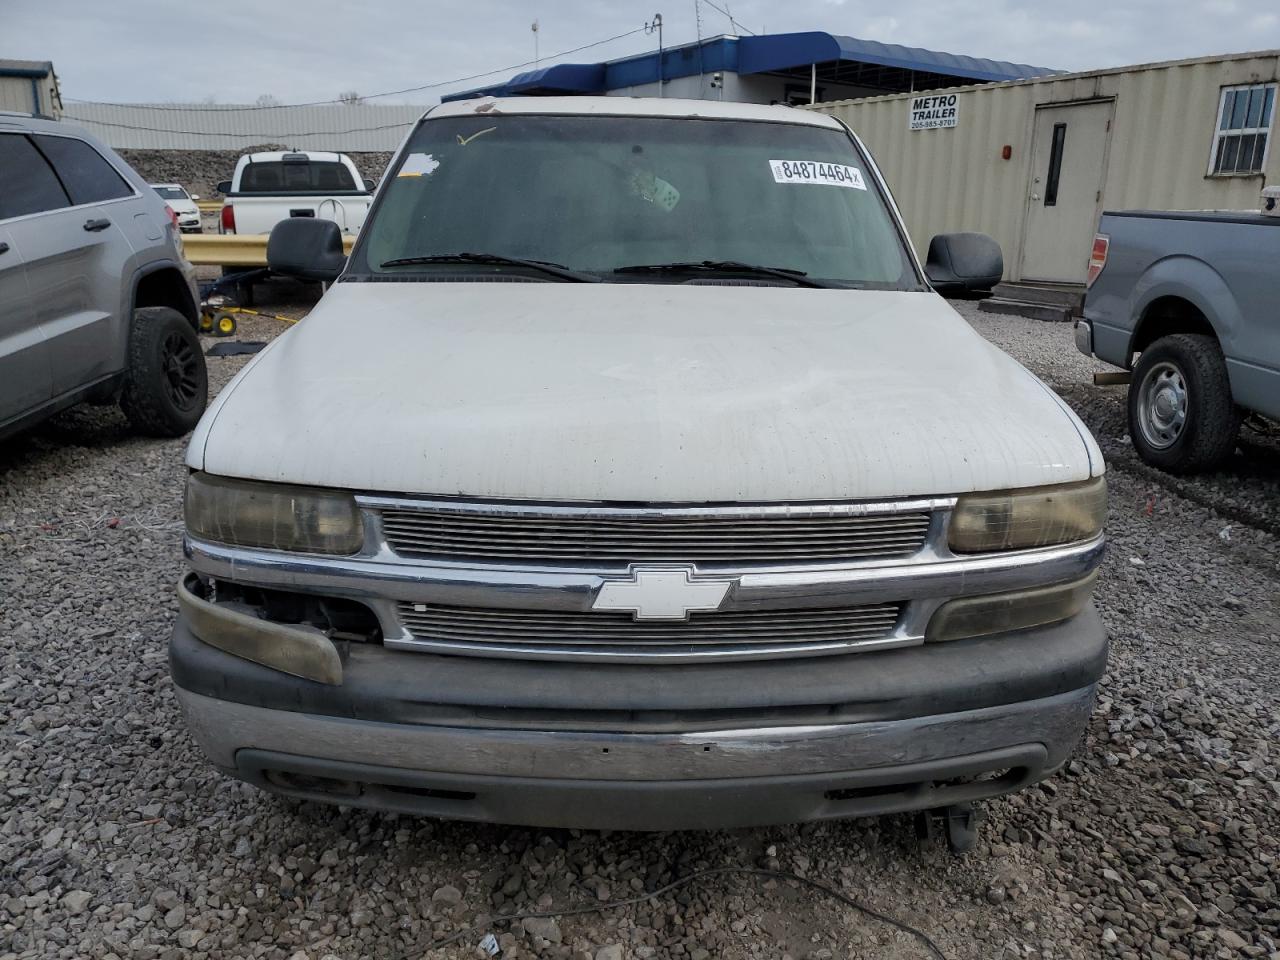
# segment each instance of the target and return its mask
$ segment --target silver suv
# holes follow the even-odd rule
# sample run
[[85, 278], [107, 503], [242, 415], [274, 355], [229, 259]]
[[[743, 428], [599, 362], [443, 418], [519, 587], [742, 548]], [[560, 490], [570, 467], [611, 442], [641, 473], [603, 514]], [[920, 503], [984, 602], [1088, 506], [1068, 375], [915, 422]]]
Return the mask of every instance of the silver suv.
[[183, 259], [174, 224], [161, 198], [115, 153], [79, 128], [22, 114], [0, 113], [0, 437], [7, 436], [78, 402], [119, 403], [136, 430], [156, 436], [180, 436], [194, 427], [206, 406], [207, 374], [197, 333], [198, 301], [192, 267]]

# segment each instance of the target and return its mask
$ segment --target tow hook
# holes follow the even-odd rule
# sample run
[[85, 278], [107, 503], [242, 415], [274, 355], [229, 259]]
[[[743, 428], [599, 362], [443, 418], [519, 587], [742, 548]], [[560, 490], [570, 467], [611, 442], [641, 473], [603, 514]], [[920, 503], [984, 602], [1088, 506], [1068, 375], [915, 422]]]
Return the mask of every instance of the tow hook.
[[944, 836], [951, 852], [958, 855], [969, 851], [976, 842], [980, 823], [986, 819], [985, 814], [971, 803], [965, 802], [918, 812], [916, 816], [916, 832], [919, 839], [926, 842], [932, 842]]

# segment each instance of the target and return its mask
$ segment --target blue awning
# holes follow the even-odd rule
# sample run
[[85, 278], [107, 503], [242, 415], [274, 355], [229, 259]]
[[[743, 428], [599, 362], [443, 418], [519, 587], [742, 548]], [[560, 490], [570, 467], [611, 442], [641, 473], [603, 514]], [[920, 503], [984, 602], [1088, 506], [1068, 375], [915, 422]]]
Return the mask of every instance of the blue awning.
[[605, 66], [601, 64], [558, 64], [521, 73], [502, 83], [490, 86], [447, 95], [441, 98], [444, 102], [485, 96], [543, 95], [581, 95], [600, 94], [605, 92]]
[[760, 36], [709, 38], [701, 42], [665, 48], [660, 61], [656, 51], [598, 64], [559, 64], [517, 75], [506, 82], [443, 96], [443, 101], [458, 100], [480, 96], [590, 94], [655, 83], [660, 75], [665, 81], [716, 71], [795, 77], [807, 81], [815, 65], [821, 82], [852, 85], [886, 93], [961, 85], [970, 82], [1000, 82], [1052, 75], [1061, 71], [1045, 67], [965, 56], [814, 31]]
[[1058, 73], [1054, 69], [1010, 62], [991, 60], [819, 32], [809, 32], [740, 38], [738, 71], [742, 74], [787, 72], [811, 65], [844, 61], [854, 64], [865, 64], [940, 76], [988, 82], [1028, 79]]

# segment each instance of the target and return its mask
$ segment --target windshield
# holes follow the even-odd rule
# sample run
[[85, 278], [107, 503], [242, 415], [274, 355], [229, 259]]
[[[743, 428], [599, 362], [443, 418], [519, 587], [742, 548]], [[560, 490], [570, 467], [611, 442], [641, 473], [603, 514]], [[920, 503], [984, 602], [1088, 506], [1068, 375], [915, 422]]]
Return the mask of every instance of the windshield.
[[[425, 121], [415, 130], [360, 237], [349, 274], [438, 277], [442, 274], [511, 272], [548, 280], [513, 264], [391, 262], [463, 253], [548, 262], [614, 282], [688, 282], [712, 272], [742, 272], [745, 265], [791, 271], [826, 285], [918, 290], [921, 286], [901, 237], [861, 154], [844, 131], [803, 124], [679, 118], [478, 115]], [[623, 269], [672, 264], [682, 266], [664, 271]], [[765, 282], [788, 283], [780, 273]]]
[[153, 188], [158, 195], [166, 200], [185, 200], [189, 199], [187, 193], [181, 187], [171, 187], [164, 186]]

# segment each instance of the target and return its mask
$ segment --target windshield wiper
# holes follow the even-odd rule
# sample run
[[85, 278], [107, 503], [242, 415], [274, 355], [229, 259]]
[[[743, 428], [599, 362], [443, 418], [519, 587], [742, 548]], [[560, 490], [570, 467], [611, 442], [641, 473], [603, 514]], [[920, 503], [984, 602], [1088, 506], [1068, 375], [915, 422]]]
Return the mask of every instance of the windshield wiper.
[[380, 263], [380, 268], [406, 265], [459, 263], [468, 264], [485, 264], [517, 266], [541, 272], [567, 281], [578, 282], [600, 282], [600, 277], [573, 270], [561, 264], [546, 261], [524, 259], [489, 253], [460, 252], [395, 258]]
[[828, 288], [834, 285], [807, 276], [804, 271], [787, 268], [751, 264], [735, 261], [721, 261], [705, 260], [696, 262], [679, 262], [630, 265], [616, 268], [613, 272], [619, 274], [671, 273], [696, 272], [728, 274], [747, 274], [790, 281], [800, 286], [819, 288]]

